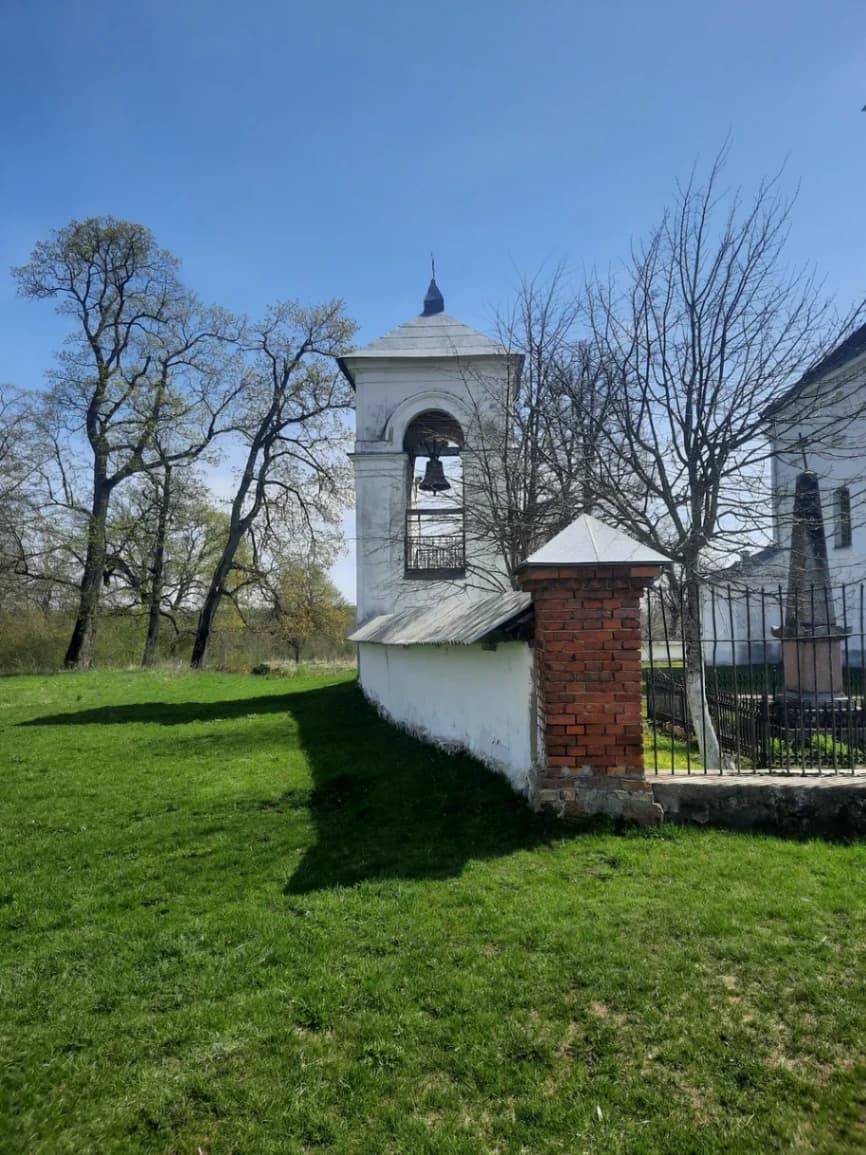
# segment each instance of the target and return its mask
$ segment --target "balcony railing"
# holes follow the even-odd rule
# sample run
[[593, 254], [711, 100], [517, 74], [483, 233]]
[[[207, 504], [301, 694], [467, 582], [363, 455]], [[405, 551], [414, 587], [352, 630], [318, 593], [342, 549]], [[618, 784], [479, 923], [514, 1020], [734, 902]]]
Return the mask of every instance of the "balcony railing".
[[407, 575], [459, 576], [465, 571], [465, 544], [462, 533], [414, 538], [406, 537], [405, 567]]

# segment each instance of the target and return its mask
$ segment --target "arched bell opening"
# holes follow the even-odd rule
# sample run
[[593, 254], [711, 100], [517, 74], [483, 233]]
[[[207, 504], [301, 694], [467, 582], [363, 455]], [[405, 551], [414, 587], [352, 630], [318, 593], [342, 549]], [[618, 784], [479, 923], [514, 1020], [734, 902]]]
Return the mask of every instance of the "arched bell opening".
[[464, 576], [465, 571], [465, 534], [463, 466], [461, 452], [464, 445], [464, 435], [460, 423], [447, 412], [429, 409], [415, 417], [406, 430], [403, 447], [407, 455], [408, 483], [405, 535], [405, 575], [414, 578], [448, 578]]

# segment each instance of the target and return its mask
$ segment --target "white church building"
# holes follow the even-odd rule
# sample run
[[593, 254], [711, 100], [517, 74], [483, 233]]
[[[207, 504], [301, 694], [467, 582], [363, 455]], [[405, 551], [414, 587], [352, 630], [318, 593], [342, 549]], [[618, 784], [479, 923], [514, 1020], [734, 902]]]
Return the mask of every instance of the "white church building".
[[826, 537], [827, 559], [837, 620], [853, 622], [852, 638], [846, 645], [846, 655], [851, 664], [861, 664], [863, 625], [860, 620], [860, 585], [866, 581], [866, 325], [861, 326], [765, 411], [771, 453], [773, 543], [714, 575], [715, 587], [730, 587], [734, 598], [733, 623], [729, 622], [727, 605], [714, 614], [708, 598], [703, 616], [707, 661], [723, 664], [781, 660], [781, 648], [770, 630], [779, 623], [790, 566], [793, 504], [797, 478], [804, 468], [817, 475]]

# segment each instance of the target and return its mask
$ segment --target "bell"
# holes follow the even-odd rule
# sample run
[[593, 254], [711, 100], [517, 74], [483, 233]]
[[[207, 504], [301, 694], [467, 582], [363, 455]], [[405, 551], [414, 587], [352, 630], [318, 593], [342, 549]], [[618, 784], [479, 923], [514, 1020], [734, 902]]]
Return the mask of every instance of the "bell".
[[437, 457], [431, 456], [428, 460], [424, 476], [418, 485], [421, 491], [435, 494], [450, 489], [450, 484], [446, 478], [441, 460]]

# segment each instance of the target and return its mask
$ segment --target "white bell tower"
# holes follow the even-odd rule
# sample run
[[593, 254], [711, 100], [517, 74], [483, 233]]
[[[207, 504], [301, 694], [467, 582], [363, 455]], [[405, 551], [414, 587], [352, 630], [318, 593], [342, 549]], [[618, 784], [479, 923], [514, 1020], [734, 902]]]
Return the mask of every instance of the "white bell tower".
[[445, 599], [467, 600], [510, 588], [504, 562], [482, 527], [489, 524], [480, 505], [489, 501], [489, 483], [483, 482], [478, 458], [504, 438], [506, 392], [509, 378], [519, 371], [522, 359], [444, 312], [444, 299], [433, 276], [424, 299], [423, 312], [370, 344], [340, 359], [340, 367], [356, 390], [356, 437], [353, 455], [356, 495], [357, 607], [359, 625], [379, 615], [429, 607]]

